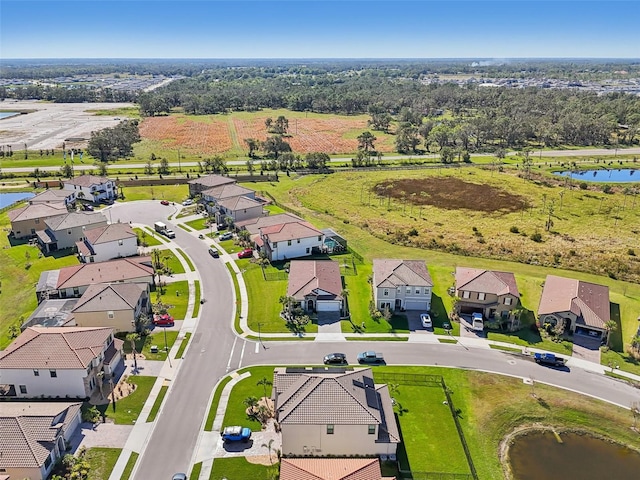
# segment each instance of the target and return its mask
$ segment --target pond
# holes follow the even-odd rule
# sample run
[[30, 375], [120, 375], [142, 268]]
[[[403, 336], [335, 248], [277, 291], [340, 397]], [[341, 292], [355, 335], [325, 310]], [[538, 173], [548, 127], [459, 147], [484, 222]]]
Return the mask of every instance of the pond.
[[0, 208], [3, 208], [21, 200], [32, 198], [36, 194], [29, 192], [16, 192], [12, 193], [0, 193]]
[[555, 175], [567, 177], [578, 180], [593, 182], [606, 182], [617, 183], [640, 182], [640, 170], [636, 169], [611, 169], [609, 170], [592, 170], [572, 171], [554, 172]]
[[509, 449], [509, 457], [514, 480], [564, 480], [569, 479], [592, 480], [600, 480], [604, 478], [619, 480], [638, 480], [640, 470], [640, 453], [590, 436], [571, 433], [561, 434], [562, 443], [559, 443], [552, 432], [537, 432], [517, 437]]
[[7, 118], [21, 114], [18, 112], [0, 112], [0, 120], [6, 118]]

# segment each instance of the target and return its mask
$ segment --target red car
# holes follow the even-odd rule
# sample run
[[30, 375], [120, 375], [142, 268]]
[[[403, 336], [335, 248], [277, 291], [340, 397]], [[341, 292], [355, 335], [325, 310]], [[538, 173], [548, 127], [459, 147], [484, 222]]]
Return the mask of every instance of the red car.
[[171, 203], [169, 201], [163, 200], [160, 203], [163, 205], [167, 206]]
[[154, 314], [153, 323], [154, 325], [159, 326], [173, 326], [174, 324], [174, 317], [173, 317], [168, 314]]
[[237, 253], [238, 258], [249, 258], [253, 257], [253, 249], [249, 248], [248, 248], [241, 251]]

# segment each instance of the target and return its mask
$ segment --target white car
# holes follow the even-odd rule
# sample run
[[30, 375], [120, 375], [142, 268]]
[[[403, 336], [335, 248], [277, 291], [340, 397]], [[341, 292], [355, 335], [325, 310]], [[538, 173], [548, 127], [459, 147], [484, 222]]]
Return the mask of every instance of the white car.
[[433, 327], [432, 320], [429, 314], [430, 313], [421, 313], [420, 315], [421, 323], [423, 328], [427, 328], [429, 329]]
[[188, 206], [193, 204], [194, 203], [192, 199], [186, 199], [186, 200], [182, 202], [183, 207], [184, 206]]

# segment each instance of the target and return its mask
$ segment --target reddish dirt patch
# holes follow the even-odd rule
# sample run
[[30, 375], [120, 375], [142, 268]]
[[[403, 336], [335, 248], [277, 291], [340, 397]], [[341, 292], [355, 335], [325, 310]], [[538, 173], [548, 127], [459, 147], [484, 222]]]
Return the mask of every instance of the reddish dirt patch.
[[469, 183], [453, 177], [433, 177], [421, 179], [413, 179], [391, 180], [377, 184], [374, 188], [374, 192], [378, 195], [384, 197], [390, 196], [394, 199], [407, 202], [416, 205], [429, 205], [449, 210], [465, 209], [486, 212], [502, 211], [506, 213], [521, 210], [526, 202], [522, 197], [492, 186]]
[[139, 128], [141, 137], [163, 142], [170, 147], [180, 147], [195, 153], [212, 154], [224, 153], [232, 148], [232, 141], [227, 121], [211, 120], [207, 122], [194, 121], [181, 117], [169, 116], [167, 117], [151, 117], [144, 120]]

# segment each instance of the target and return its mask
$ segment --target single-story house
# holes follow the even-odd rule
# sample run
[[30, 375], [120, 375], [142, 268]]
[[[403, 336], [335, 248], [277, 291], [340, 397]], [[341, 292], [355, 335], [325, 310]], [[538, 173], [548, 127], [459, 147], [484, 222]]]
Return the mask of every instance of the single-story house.
[[606, 336], [606, 323], [611, 320], [610, 309], [609, 288], [605, 286], [573, 279], [551, 275], [546, 277], [538, 311], [538, 318], [541, 326], [548, 324], [554, 326], [560, 322], [564, 323], [566, 330], [572, 333], [586, 335], [603, 340]]
[[388, 307], [391, 311], [416, 310], [429, 311], [431, 307], [431, 300], [433, 284], [425, 262], [421, 260], [373, 259], [373, 286], [374, 302], [377, 309], [382, 310]]
[[86, 174], [63, 181], [63, 189], [72, 193], [74, 201], [80, 199], [96, 202], [107, 201], [112, 201], [117, 198], [117, 194], [115, 181], [105, 177]]
[[382, 477], [380, 465], [378, 458], [281, 458], [280, 465], [280, 480], [395, 480], [395, 477]]
[[21, 330], [25, 330], [26, 328], [35, 326], [50, 327], [75, 326], [73, 310], [78, 301], [78, 298], [69, 298], [63, 299], [56, 298], [52, 299], [46, 299], [39, 304], [34, 311], [21, 326]]
[[81, 403], [61, 403], [39, 402], [34, 403], [16, 402], [4, 402], [0, 411], [0, 472], [8, 478], [14, 479], [47, 480], [55, 463], [66, 454], [66, 445], [77, 430], [81, 422]]
[[154, 284], [154, 272], [151, 262], [151, 258], [147, 256], [136, 256], [96, 263], [88, 263], [66, 267], [59, 270], [45, 271], [41, 273], [36, 289], [36, 293], [39, 302], [47, 298], [60, 298], [79, 297], [85, 292], [89, 285], [99, 283], [146, 283], [150, 285]]
[[215, 187], [227, 184], [231, 184], [236, 183], [236, 180], [232, 178], [219, 175], [212, 174], [190, 180], [188, 181], [189, 189], [189, 194], [192, 198], [199, 194], [205, 190]]
[[117, 258], [134, 256], [138, 254], [137, 236], [129, 224], [123, 223], [115, 223], [85, 230], [85, 234], [84, 239], [76, 242], [80, 261], [84, 263], [101, 262]]
[[287, 296], [295, 298], [306, 312], [318, 312], [322, 311], [339, 312], [344, 315], [344, 303], [342, 295], [343, 290], [339, 264], [333, 261], [327, 260], [316, 261], [312, 260], [292, 260], [290, 266], [287, 291]]
[[35, 236], [37, 232], [46, 229], [45, 219], [69, 212], [63, 201], [56, 203], [31, 203], [23, 207], [17, 208], [9, 211], [8, 214], [11, 225], [11, 233], [17, 239], [26, 238]]
[[104, 380], [117, 375], [124, 367], [122, 348], [124, 341], [114, 338], [113, 328], [51, 327], [28, 327], [4, 350], [0, 352], [0, 396], [14, 398], [87, 398], [100, 388]]
[[38, 241], [43, 252], [47, 253], [74, 247], [78, 241], [83, 241], [87, 230], [107, 225], [107, 219], [102, 213], [96, 212], [68, 212], [63, 214], [45, 219], [46, 228], [36, 232]]
[[276, 417], [282, 432], [282, 455], [289, 456], [385, 456], [394, 459], [400, 437], [387, 384], [374, 384], [371, 368], [357, 368], [349, 372], [343, 369], [309, 370], [302, 368], [275, 368], [272, 392]]
[[520, 296], [514, 274], [510, 272], [493, 271], [473, 268], [457, 267], [455, 273], [455, 294], [458, 298], [458, 313], [468, 313], [481, 312], [486, 319], [496, 318], [508, 319], [512, 310], [519, 306]]
[[137, 321], [141, 314], [149, 315], [151, 306], [148, 283], [118, 283], [116, 284], [93, 284], [88, 287], [77, 302], [72, 312], [74, 317], [75, 325], [82, 327], [112, 327], [115, 333], [137, 331]]
[[304, 221], [297, 222], [271, 225], [260, 228], [258, 236], [254, 237], [254, 242], [258, 251], [264, 251], [267, 257], [271, 261], [282, 261], [311, 255], [316, 251], [320, 251], [324, 243], [324, 234], [309, 223]]

